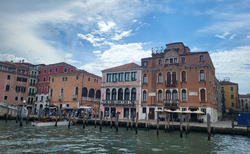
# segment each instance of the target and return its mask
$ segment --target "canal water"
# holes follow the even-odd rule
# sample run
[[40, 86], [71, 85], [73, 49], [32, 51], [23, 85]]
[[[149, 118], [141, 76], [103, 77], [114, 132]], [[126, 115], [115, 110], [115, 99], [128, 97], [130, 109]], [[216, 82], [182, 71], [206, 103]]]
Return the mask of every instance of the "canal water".
[[0, 153], [76, 153], [227, 153], [250, 153], [250, 137], [215, 134], [212, 136], [210, 141], [207, 140], [207, 134], [205, 133], [192, 132], [188, 135], [183, 135], [183, 139], [179, 137], [179, 132], [177, 131], [169, 133], [165, 133], [163, 129], [159, 131], [159, 136], [156, 135], [156, 130], [145, 131], [145, 129], [139, 129], [137, 134], [135, 134], [135, 130], [128, 130], [125, 128], [119, 127], [118, 133], [113, 126], [112, 130], [109, 126], [104, 126], [101, 132], [98, 125], [95, 129], [94, 125], [89, 125], [83, 130], [82, 125], [78, 124], [69, 128], [68, 126], [48, 127], [37, 127], [24, 124], [22, 128], [12, 120], [5, 123], [5, 120], [0, 120]]

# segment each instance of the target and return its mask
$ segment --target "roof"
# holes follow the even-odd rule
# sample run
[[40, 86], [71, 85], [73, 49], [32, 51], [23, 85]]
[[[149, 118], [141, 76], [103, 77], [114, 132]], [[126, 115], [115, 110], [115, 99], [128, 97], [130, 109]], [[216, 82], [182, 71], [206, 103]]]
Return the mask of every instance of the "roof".
[[14, 67], [19, 68], [28, 69], [28, 67], [26, 66], [15, 63], [6, 61], [5, 62], [1, 61], [0, 62], [0, 63]]
[[75, 70], [77, 71], [69, 72], [64, 72], [59, 74], [53, 75], [50, 76], [52, 77], [56, 76], [60, 76], [75, 75], [83, 75], [92, 76], [98, 78], [102, 79], [101, 78], [101, 77], [97, 75], [90, 73], [84, 70]]
[[130, 63], [118, 66], [103, 70], [104, 71], [116, 70], [125, 69], [139, 68], [141, 67], [139, 65], [134, 63], [133, 61], [132, 63]]
[[229, 81], [220, 81], [220, 84], [223, 85], [238, 85], [238, 83], [234, 83]]
[[41, 68], [45, 68], [55, 66], [60, 66], [61, 65], [70, 67], [75, 68], [76, 68], [76, 67], [67, 63], [63, 62], [59, 62], [59, 63], [50, 64], [43, 66], [41, 66]]
[[244, 95], [239, 95], [239, 98], [250, 98], [250, 94], [246, 94]]

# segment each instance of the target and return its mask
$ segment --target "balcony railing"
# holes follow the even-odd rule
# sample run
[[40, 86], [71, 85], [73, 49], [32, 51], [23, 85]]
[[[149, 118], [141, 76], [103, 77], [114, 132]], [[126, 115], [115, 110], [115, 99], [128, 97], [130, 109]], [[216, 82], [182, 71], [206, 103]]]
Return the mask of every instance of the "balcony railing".
[[58, 99], [60, 102], [63, 98], [63, 96], [59, 96]]
[[73, 95], [72, 98], [73, 100], [77, 100], [78, 99], [78, 95]]
[[82, 100], [84, 100], [96, 102], [100, 102], [101, 100], [98, 98], [86, 97], [82, 97]]
[[174, 81], [170, 83], [170, 82], [165, 81], [166, 88], [167, 87], [177, 87], [177, 81]]
[[166, 100], [165, 98], [164, 102], [165, 106], [178, 106], [179, 102], [179, 100], [174, 100], [170, 99], [172, 100]]
[[106, 105], [104, 104], [109, 105], [134, 105], [132, 104], [136, 105], [137, 103], [137, 101], [127, 100], [102, 100], [102, 104]]

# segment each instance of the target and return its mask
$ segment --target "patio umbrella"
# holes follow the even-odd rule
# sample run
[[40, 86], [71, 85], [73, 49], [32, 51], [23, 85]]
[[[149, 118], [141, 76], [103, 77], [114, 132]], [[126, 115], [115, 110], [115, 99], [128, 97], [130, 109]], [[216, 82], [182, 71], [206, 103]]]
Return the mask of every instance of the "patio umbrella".
[[164, 112], [167, 112], [171, 113], [174, 112], [169, 109], [164, 109]]
[[205, 113], [199, 110], [195, 110], [197, 111], [192, 111], [192, 113], [200, 114], [204, 114]]
[[178, 109], [174, 111], [171, 112], [178, 113], [182, 113], [182, 111]]

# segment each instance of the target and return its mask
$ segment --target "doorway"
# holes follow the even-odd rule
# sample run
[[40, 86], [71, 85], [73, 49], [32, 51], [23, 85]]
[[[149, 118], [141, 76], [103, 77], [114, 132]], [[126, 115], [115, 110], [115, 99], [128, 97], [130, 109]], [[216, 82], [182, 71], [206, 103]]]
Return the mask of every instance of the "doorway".
[[155, 117], [154, 115], [155, 111], [155, 108], [149, 108], [149, 119], [153, 119], [154, 121]]

